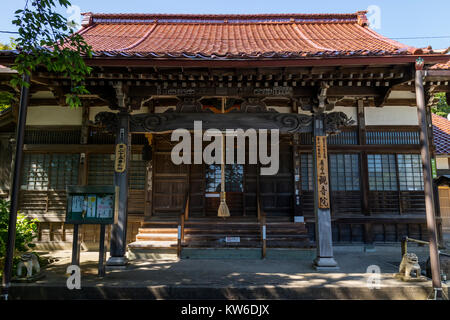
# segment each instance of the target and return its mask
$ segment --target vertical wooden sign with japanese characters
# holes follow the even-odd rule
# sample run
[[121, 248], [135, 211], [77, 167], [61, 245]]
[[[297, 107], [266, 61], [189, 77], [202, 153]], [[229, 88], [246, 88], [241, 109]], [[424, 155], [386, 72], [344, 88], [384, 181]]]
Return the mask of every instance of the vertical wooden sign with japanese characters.
[[318, 207], [321, 209], [330, 209], [329, 196], [329, 187], [328, 168], [327, 145], [327, 141], [326, 136], [316, 136], [316, 155], [317, 177], [318, 199]]
[[126, 168], [126, 164], [127, 148], [126, 144], [122, 143], [116, 145], [115, 160], [115, 172], [120, 173], [124, 172]]

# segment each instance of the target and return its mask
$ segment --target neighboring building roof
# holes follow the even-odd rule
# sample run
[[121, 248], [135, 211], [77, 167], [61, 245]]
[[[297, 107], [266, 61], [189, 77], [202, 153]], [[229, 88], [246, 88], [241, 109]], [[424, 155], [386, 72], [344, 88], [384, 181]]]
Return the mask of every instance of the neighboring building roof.
[[434, 65], [429, 68], [432, 70], [450, 70], [450, 59], [447, 63], [437, 64]]
[[365, 10], [349, 14], [278, 14], [232, 15], [152, 14], [106, 14], [84, 13], [83, 27], [79, 32], [92, 47], [95, 56], [147, 57], [152, 58], [250, 59], [321, 57], [356, 56], [383, 56], [433, 53], [433, 51], [413, 48], [382, 36], [369, 28]]
[[8, 74], [17, 73], [17, 71], [2, 65], [0, 65], [0, 73], [4, 74]]
[[450, 154], [450, 121], [443, 117], [439, 116], [435, 114], [432, 114], [433, 134], [433, 138], [436, 149], [436, 154]]

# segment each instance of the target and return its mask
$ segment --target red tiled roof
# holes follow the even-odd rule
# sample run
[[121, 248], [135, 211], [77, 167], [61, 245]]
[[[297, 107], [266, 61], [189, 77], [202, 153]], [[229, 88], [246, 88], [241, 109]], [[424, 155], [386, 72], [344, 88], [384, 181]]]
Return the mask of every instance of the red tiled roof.
[[450, 59], [447, 63], [437, 64], [436, 64], [429, 68], [431, 69], [434, 70], [450, 70]]
[[226, 59], [257, 58], [293, 58], [317, 56], [375, 56], [429, 53], [402, 44], [384, 37], [368, 28], [368, 22], [364, 10], [350, 14], [275, 14], [253, 15], [198, 15], [176, 14], [102, 14], [84, 13], [83, 28], [79, 32], [92, 47], [95, 56], [104, 56], [184, 58]]
[[450, 154], [450, 121], [443, 117], [439, 116], [435, 114], [432, 114], [433, 133], [434, 143], [436, 147], [436, 154]]

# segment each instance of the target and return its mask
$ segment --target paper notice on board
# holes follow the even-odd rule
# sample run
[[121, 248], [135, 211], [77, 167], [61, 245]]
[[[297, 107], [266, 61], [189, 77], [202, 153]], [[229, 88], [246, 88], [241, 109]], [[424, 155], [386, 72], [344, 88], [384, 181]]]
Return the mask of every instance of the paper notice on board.
[[96, 201], [97, 197], [94, 195], [90, 195], [88, 196], [87, 207], [87, 212], [86, 216], [89, 218], [95, 218], [96, 216]]
[[111, 195], [105, 195], [105, 196], [97, 198], [97, 217], [100, 218], [110, 218], [113, 216], [114, 206], [113, 196]]
[[72, 210], [70, 211], [77, 213], [83, 212], [86, 208], [85, 197], [83, 196], [73, 196], [72, 199]]

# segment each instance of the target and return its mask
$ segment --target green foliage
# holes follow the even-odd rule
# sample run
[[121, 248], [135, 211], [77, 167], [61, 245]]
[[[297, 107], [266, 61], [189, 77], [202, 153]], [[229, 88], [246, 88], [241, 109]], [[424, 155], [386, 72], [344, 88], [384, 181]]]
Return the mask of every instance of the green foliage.
[[68, 0], [35, 0], [27, 1], [24, 9], [15, 11], [15, 19], [11, 22], [18, 27], [19, 36], [15, 39], [16, 49], [20, 52], [16, 58], [13, 67], [19, 74], [10, 82], [16, 86], [30, 86], [19, 76], [25, 74], [30, 75], [39, 66], [44, 66], [48, 71], [57, 73], [71, 80], [71, 91], [66, 96], [66, 102], [72, 107], [82, 106], [79, 95], [89, 93], [82, 83], [91, 70], [84, 62], [83, 57], [92, 57], [91, 48], [78, 33], [72, 33], [66, 18], [56, 12], [56, 5], [66, 8], [71, 5]]
[[436, 114], [443, 117], [447, 117], [447, 116], [450, 112], [450, 107], [447, 102], [446, 99], [446, 94], [444, 93], [439, 93], [435, 95], [435, 99], [438, 101], [436, 105], [431, 108], [431, 111]]
[[10, 39], [10, 43], [8, 44], [6, 44], [0, 43], [0, 50], [10, 50], [15, 49], [16, 45], [15, 43], [15, 39], [11, 37]]
[[12, 93], [0, 91], [0, 112], [10, 107], [13, 99], [14, 99], [14, 95]]
[[[25, 215], [18, 213], [17, 220], [16, 228], [16, 232], [15, 249], [17, 253], [26, 252], [30, 248], [35, 246], [31, 243], [36, 236], [37, 230], [37, 219], [27, 219]], [[6, 248], [8, 233], [9, 211], [9, 202], [4, 200], [0, 200], [0, 258], [1, 262], [4, 258], [6, 253]]]

